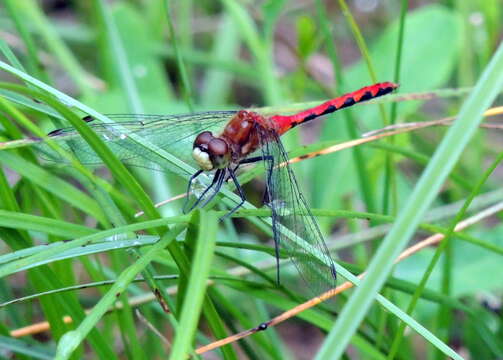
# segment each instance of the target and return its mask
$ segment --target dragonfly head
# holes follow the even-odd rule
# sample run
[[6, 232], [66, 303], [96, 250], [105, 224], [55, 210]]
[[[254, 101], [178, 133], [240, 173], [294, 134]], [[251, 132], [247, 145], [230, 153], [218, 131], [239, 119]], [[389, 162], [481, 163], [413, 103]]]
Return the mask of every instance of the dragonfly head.
[[206, 171], [227, 167], [230, 161], [230, 150], [227, 142], [223, 139], [215, 136], [209, 131], [204, 131], [197, 136], [194, 142], [192, 156], [201, 168]]

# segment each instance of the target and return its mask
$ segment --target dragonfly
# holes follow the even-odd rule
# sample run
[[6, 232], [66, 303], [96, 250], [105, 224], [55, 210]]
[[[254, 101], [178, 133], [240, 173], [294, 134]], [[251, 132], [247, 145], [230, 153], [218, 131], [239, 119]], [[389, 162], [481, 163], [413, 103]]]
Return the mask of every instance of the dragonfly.
[[[279, 285], [279, 271], [280, 249], [287, 253], [304, 281], [315, 295], [335, 287], [337, 272], [332, 258], [316, 220], [312, 214], [288, 162], [289, 158], [280, 139], [283, 134], [299, 125], [344, 108], [391, 93], [399, 86], [391, 82], [381, 82], [346, 94], [295, 114], [267, 116], [251, 110], [203, 112], [179, 115], [141, 115], [119, 114], [107, 115], [114, 123], [97, 123], [90, 115], [83, 118], [125, 165], [145, 167], [163, 171], [170, 170], [188, 177], [187, 199], [192, 192], [197, 194], [195, 201], [185, 203], [184, 212], [188, 212], [197, 207], [204, 207], [216, 196], [227, 181], [234, 183], [240, 202], [225, 215], [230, 216], [245, 203], [246, 197], [235, 173], [241, 165], [262, 162], [266, 175], [264, 200], [271, 211], [271, 220], [276, 262], [276, 280]], [[99, 166], [103, 162], [74, 128], [61, 128], [46, 135], [65, 149], [72, 152], [84, 165]], [[194, 173], [190, 174], [169, 162], [155, 151], [138, 143], [138, 138], [143, 139], [197, 169]], [[63, 161], [57, 152], [47, 145], [43, 138], [32, 138], [24, 141], [23, 145], [34, 145], [43, 158], [53, 161]], [[211, 174], [212, 178], [201, 192], [193, 191], [193, 185], [202, 174]], [[8, 143], [0, 143], [0, 149], [20, 146], [23, 140], [15, 140]]]

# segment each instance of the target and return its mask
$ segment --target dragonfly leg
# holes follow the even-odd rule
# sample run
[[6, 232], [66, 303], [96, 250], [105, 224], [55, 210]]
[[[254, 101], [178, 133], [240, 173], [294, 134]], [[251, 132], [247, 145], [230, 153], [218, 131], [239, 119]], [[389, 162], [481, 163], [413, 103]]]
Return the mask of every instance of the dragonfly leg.
[[[216, 174], [215, 172], [215, 177], [216, 179], [218, 171], [221, 171], [216, 182], [215, 183], [215, 179], [214, 180], [212, 184], [212, 187], [214, 182], [215, 186], [212, 195], [199, 206], [203, 207], [206, 206], [218, 193], [224, 181], [226, 173], [226, 169], [219, 169]], [[208, 189], [201, 195], [200, 199], [204, 196]]]
[[188, 202], [189, 198], [189, 194], [192, 182], [198, 176], [204, 171], [200, 170], [190, 177], [192, 178], [189, 179], [189, 183], [187, 191], [187, 197], [186, 202], [184, 206], [183, 213], [187, 213], [191, 211], [200, 204], [207, 192], [217, 184], [222, 176], [223, 172], [220, 168], [219, 170], [217, 170], [215, 174], [212, 182], [203, 192], [196, 201], [191, 207], [187, 209]]
[[190, 197], [190, 193], [193, 181], [204, 171], [202, 170], [198, 170], [197, 172], [192, 175], [189, 179], [188, 184], [186, 195], [186, 199], [183, 208], [183, 212], [186, 213], [190, 211], [187, 211], [187, 207]]
[[246, 198], [243, 190], [235, 174], [234, 170], [230, 169], [228, 169], [230, 178], [232, 179], [235, 185], [241, 199], [240, 203], [232, 209], [225, 215], [219, 220], [224, 220], [229, 217], [235, 212], [243, 205], [246, 200]]
[[235, 172], [237, 171], [240, 166], [241, 165], [245, 164], [249, 164], [265, 160], [263, 156], [257, 156], [259, 157], [254, 157], [241, 160], [232, 171]]
[[331, 273], [332, 276], [334, 280], [337, 280], [337, 272], [334, 264], [332, 263], [330, 267]]
[[[277, 275], [276, 280], [279, 287], [280, 284], [280, 269], [279, 265], [280, 255], [280, 247], [279, 232], [276, 228], [277, 224], [277, 210], [272, 203], [274, 200], [271, 196], [272, 190], [274, 186], [272, 182], [272, 174], [274, 167], [274, 160], [273, 156], [269, 155], [263, 157], [265, 162], [266, 161], [270, 162], [267, 168], [266, 181], [266, 190], [264, 194], [263, 202], [267, 204], [271, 210], [271, 214], [273, 229], [273, 236], [274, 246], [276, 261], [276, 270]], [[265, 199], [267, 195], [269, 199]]]
[[264, 156], [253, 157], [244, 159], [239, 162], [234, 169], [228, 169], [229, 173], [229, 176], [226, 181], [232, 179], [235, 185], [241, 199], [241, 202], [228, 213], [219, 220], [224, 220], [230, 216], [242, 206], [246, 200], [244, 193], [241, 186], [238, 181], [235, 174], [240, 165], [245, 164], [249, 164], [258, 162], [264, 160]]
[[[246, 200], [242, 189], [234, 173], [240, 165], [253, 163], [261, 161], [269, 161], [269, 166], [267, 167], [266, 182], [267, 189], [264, 194], [263, 201], [266, 204], [266, 195], [270, 198], [269, 193], [272, 186], [272, 172], [274, 168], [274, 159], [272, 155], [265, 155], [261, 156], [253, 157], [241, 160], [238, 164], [234, 170], [229, 169], [230, 176], [234, 182], [242, 200], [241, 202], [221, 219], [222, 220], [228, 217], [238, 210]], [[277, 284], [280, 285], [279, 254], [279, 242], [278, 231], [273, 231], [275, 250], [276, 263], [277, 275]], [[271, 207], [273, 222], [272, 220], [273, 225], [276, 224], [275, 218], [277, 217], [276, 210], [271, 206]], [[270, 201], [275, 200], [273, 199], [267, 199]]]
[[[244, 194], [240, 185], [235, 176], [234, 172], [240, 165], [253, 163], [261, 161], [269, 161], [269, 166], [267, 167], [266, 184], [267, 188], [264, 194], [263, 199], [263, 204], [273, 200], [274, 199], [267, 199], [270, 201], [266, 201], [266, 196], [270, 198], [269, 193], [272, 186], [272, 172], [274, 168], [274, 159], [272, 155], [264, 155], [255, 157], [247, 158], [240, 161], [234, 170], [229, 169], [230, 175], [236, 186], [241, 197], [242, 201], [234, 208], [221, 219], [221, 220], [226, 218], [239, 209], [246, 200]], [[275, 250], [276, 263], [277, 273], [277, 284], [280, 285], [279, 258], [279, 243], [278, 232], [273, 229]], [[275, 208], [271, 206], [273, 222], [272, 220], [273, 226], [276, 224], [276, 220], [277, 214]]]
[[[261, 161], [269, 161], [273, 162], [273, 157], [270, 155], [266, 155], [264, 156], [260, 156], [248, 158], [241, 160], [238, 164], [234, 170], [235, 172], [241, 164], [249, 164]], [[271, 165], [268, 169], [267, 179], [269, 179], [270, 178], [273, 166]], [[266, 198], [267, 192], [265, 192], [262, 201], [264, 203], [266, 203]]]
[[[271, 155], [262, 157], [265, 161], [267, 161], [271, 162], [267, 169], [266, 180], [266, 185], [270, 190], [271, 181], [272, 177], [272, 173], [274, 166], [274, 161], [273, 157]], [[273, 200], [271, 199], [267, 199], [268, 195], [268, 191], [266, 189], [263, 196], [262, 203], [266, 204]]]
[[253, 157], [244, 159], [239, 162], [239, 165], [244, 164], [254, 163], [257, 162], [261, 161], [266, 160], [264, 156], [256, 156], [258, 157]]

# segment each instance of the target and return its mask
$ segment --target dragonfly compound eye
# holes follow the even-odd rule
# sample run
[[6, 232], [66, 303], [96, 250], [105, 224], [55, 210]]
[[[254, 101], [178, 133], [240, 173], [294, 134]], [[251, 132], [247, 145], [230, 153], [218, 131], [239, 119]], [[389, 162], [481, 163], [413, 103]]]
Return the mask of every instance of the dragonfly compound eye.
[[223, 140], [215, 137], [209, 132], [204, 132], [199, 134], [194, 142], [194, 145], [192, 155], [202, 170], [209, 171], [213, 170], [216, 168], [223, 168], [227, 166], [229, 162], [230, 157], [228, 144]]
[[209, 142], [208, 147], [208, 153], [214, 166], [217, 168], [223, 168], [227, 166], [229, 162], [230, 156], [229, 148], [226, 142], [222, 139], [218, 138], [215, 138]]
[[227, 166], [230, 158], [229, 148], [226, 142], [222, 139], [214, 137], [210, 131], [204, 131], [197, 136], [194, 142], [192, 155], [202, 170], [209, 171], [213, 170], [216, 168], [223, 168]]
[[204, 131], [199, 134], [196, 138], [193, 145], [193, 148], [199, 147], [203, 150], [206, 150], [208, 145], [214, 138], [213, 134], [209, 131]]
[[196, 138], [193, 145], [193, 150], [192, 155], [195, 160], [201, 168], [206, 171], [212, 171], [215, 167], [211, 159], [210, 160], [210, 155], [208, 151], [208, 146], [211, 141], [215, 139], [211, 132], [207, 131], [203, 131]]

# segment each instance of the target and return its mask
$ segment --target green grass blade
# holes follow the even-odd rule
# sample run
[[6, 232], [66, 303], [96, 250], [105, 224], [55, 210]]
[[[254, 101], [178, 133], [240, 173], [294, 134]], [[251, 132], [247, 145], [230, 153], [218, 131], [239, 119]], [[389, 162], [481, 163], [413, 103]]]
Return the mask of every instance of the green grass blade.
[[[232, 73], [218, 69], [208, 69], [205, 75], [201, 91], [201, 104], [208, 106], [214, 106], [218, 104], [224, 104], [231, 91], [232, 81], [234, 77]], [[220, 61], [224, 61], [227, 59], [236, 57], [240, 48], [240, 37], [233, 29], [237, 26], [231, 17], [225, 15], [219, 27], [217, 36], [219, 40], [215, 45], [210, 57], [215, 60]]]
[[[31, 73], [39, 77], [46, 79], [47, 75], [42, 69], [43, 69], [40, 59], [38, 50], [27, 23], [23, 18], [24, 12], [16, 4], [15, 0], [7, 0], [3, 2], [7, 11], [12, 19], [19, 34], [27, 49], [27, 55], [26, 57], [27, 65]], [[20, 64], [9, 60], [16, 67], [21, 70], [24, 70]]]
[[33, 343], [27, 342], [22, 340], [9, 337], [5, 336], [0, 336], [0, 346], [5, 352], [9, 351], [15, 354], [18, 354], [21, 358], [24, 356], [27, 358], [31, 359], [50, 360], [54, 358], [55, 351], [51, 347], [47, 346], [34, 345]]
[[153, 220], [139, 223], [135, 223], [121, 227], [106, 230], [82, 237], [76, 239], [69, 242], [58, 243], [27, 257], [10, 263], [0, 267], [0, 278], [7, 276], [16, 272], [22, 268], [28, 267], [39, 262], [46, 261], [47, 258], [52, 257], [64, 252], [107, 238], [135, 231], [154, 228], [173, 223], [180, 223], [180, 216], [173, 218], [169, 218]]
[[130, 107], [130, 111], [141, 114], [144, 113], [143, 105], [141, 102], [139, 93], [133, 76], [131, 70], [132, 68], [128, 62], [128, 58], [124, 48], [123, 42], [117, 28], [107, 3], [102, 0], [95, 0], [96, 8], [98, 9], [97, 13], [101, 18], [105, 26], [104, 29], [108, 37], [107, 39], [109, 43], [114, 61], [116, 70], [122, 85], [126, 93]]
[[70, 235], [76, 237], [88, 235], [95, 233], [95, 230], [89, 228], [81, 225], [72, 224], [64, 221], [27, 214], [3, 210], [0, 209], [0, 226], [5, 227], [49, 233], [56, 236], [60, 236], [66, 238]]
[[165, 3], [166, 9], [165, 9], [167, 17], [167, 25], [173, 49], [175, 54], [178, 70], [180, 74], [182, 81], [184, 93], [184, 98], [186, 102], [190, 112], [194, 111], [193, 97], [193, 93], [191, 84], [186, 67], [185, 62], [179, 49], [177, 35], [173, 23], [171, 8], [171, 1], [166, 1]]
[[57, 351], [55, 359], [60, 360], [69, 359], [74, 351], [79, 346], [89, 333], [96, 325], [109, 308], [111, 308], [119, 295], [126, 290], [127, 286], [133, 281], [137, 274], [143, 270], [155, 257], [159, 251], [167, 247], [183, 229], [183, 227], [176, 227], [168, 232], [139, 259], [125, 270], [119, 277], [117, 281], [93, 308], [93, 309], [76, 329], [65, 334], [58, 344]]
[[73, 79], [83, 96], [91, 96], [90, 86], [85, 72], [73, 54], [62, 40], [54, 29], [52, 24], [49, 22], [40, 8], [37, 1], [27, 0], [28, 1], [15, 2], [19, 12], [23, 13], [26, 17], [30, 19], [31, 24], [36, 28], [39, 33], [56, 56], [59, 62]]
[[199, 321], [199, 317], [204, 299], [209, 275], [215, 248], [216, 234], [218, 227], [218, 218], [214, 212], [200, 212], [200, 217], [198, 227], [199, 231], [191, 269], [181, 314], [179, 330], [175, 336], [171, 353], [169, 358], [174, 360], [185, 358], [191, 351], [191, 346]]
[[10, 168], [55, 196], [65, 201], [75, 207], [96, 218], [101, 222], [104, 216], [100, 208], [95, 200], [91, 198], [83, 192], [56, 176], [46, 170], [19, 156], [5, 151], [0, 151], [0, 163]]
[[231, 0], [224, 0], [223, 2], [231, 16], [232, 16], [249, 48], [255, 59], [257, 69], [256, 73], [260, 78], [257, 82], [262, 88], [266, 102], [272, 104], [278, 104], [281, 99], [281, 91], [275, 76], [271, 53], [272, 47], [270, 43], [270, 39], [264, 39], [260, 36], [258, 28], [255, 25], [251, 16], [242, 4]]

